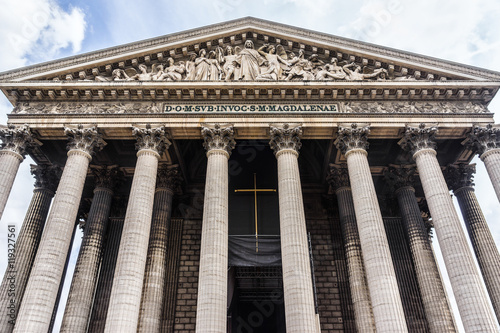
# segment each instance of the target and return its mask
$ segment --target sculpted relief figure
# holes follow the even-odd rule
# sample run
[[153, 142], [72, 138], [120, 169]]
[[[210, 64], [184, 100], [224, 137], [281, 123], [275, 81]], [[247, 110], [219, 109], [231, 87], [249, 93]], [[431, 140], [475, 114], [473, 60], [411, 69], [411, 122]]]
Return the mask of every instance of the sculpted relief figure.
[[291, 80], [298, 77], [304, 80], [314, 80], [314, 75], [312, 74], [313, 68], [313, 64], [309, 60], [305, 58], [305, 53], [303, 49], [300, 49], [298, 56], [295, 56], [292, 52], [291, 56], [293, 56], [292, 60], [288, 63], [292, 66], [285, 80]]
[[278, 80], [282, 79], [282, 69], [281, 65], [288, 66], [290, 64], [286, 61], [287, 55], [282, 46], [278, 45], [279, 54], [275, 54], [276, 50], [276, 46], [265, 44], [257, 50], [260, 54], [266, 58], [267, 69], [256, 77], [257, 80]]
[[156, 80], [161, 81], [163, 80], [168, 81], [179, 81], [182, 79], [182, 75], [185, 73], [185, 69], [184, 62], [180, 61], [176, 66], [173, 58], [169, 57], [167, 60], [167, 65], [169, 66], [165, 68], [164, 69], [162, 65], [160, 72], [159, 70], [156, 75]]
[[[130, 66], [130, 62], [126, 62], [128, 66], [115, 69], [109, 74], [82, 77], [82, 80], [89, 81], [93, 80], [101, 82], [122, 81], [217, 81], [221, 80], [228, 81], [244, 80], [249, 81], [274, 81], [278, 80], [309, 81], [316, 80], [320, 81], [335, 80], [357, 81], [372, 80], [418, 80], [413, 76], [395, 72], [390, 75], [385, 68], [375, 68], [371, 65], [363, 67], [354, 62], [348, 63], [344, 60], [332, 57], [327, 64], [324, 57], [317, 54], [306, 55], [306, 48], [301, 48], [296, 56], [293, 52], [287, 53], [283, 45], [279, 43], [272, 45], [256, 40], [261, 46], [257, 48], [252, 40], [246, 39], [242, 45], [236, 46], [226, 45], [217, 46], [213, 50], [200, 48], [199, 53], [189, 53], [181, 62], [177, 59], [182, 55], [167, 58], [164, 63], [161, 58], [148, 60], [153, 64], [140, 63], [137, 68]], [[52, 79], [57, 80], [63, 79], [62, 75]], [[70, 81], [74, 75], [68, 75]]]
[[195, 53], [191, 53], [189, 56], [189, 60], [187, 61], [185, 66], [186, 76], [185, 80], [189, 80], [190, 81], [195, 79], [196, 71], [196, 62], [195, 64], [196, 55]]
[[219, 74], [221, 70], [219, 64], [217, 60], [215, 51], [210, 51], [207, 59], [206, 54], [206, 50], [202, 49], [199, 54], [199, 57], [195, 59], [195, 63], [196, 67], [194, 80], [219, 80]]
[[221, 70], [218, 60], [216, 58], [216, 52], [214, 51], [210, 51], [208, 57], [208, 62], [210, 66], [209, 71], [209, 80], [220, 80]]
[[142, 64], [141, 63], [138, 67], [140, 71], [140, 73], [134, 74], [136, 75], [130, 77], [131, 80], [145, 81], [149, 81], [153, 79], [153, 75], [156, 74], [152, 72], [148, 72], [147, 67], [146, 65]]
[[240, 52], [236, 58], [235, 62], [240, 68], [238, 77], [234, 77], [239, 80], [255, 80], [260, 73], [260, 67], [265, 62], [264, 58], [260, 55], [258, 51], [254, 49], [254, 44], [251, 40], [247, 40], [244, 45], [245, 47]]
[[237, 55], [232, 47], [228, 45], [226, 48], [226, 55], [224, 55], [224, 51], [221, 47], [217, 47], [216, 51], [217, 55], [217, 59], [220, 64], [223, 64], [222, 71], [223, 77], [221, 78], [228, 82], [238, 76], [238, 71], [236, 59]]
[[206, 59], [206, 53], [207, 53], [205, 49], [203, 49], [199, 51], [199, 55], [195, 60], [195, 71], [194, 80], [207, 80], [209, 79], [210, 67], [210, 63], [208, 59], [207, 57]]
[[327, 80], [332, 79], [341, 80], [345, 79], [347, 75], [343, 69], [343, 68], [337, 65], [338, 61], [337, 58], [332, 57], [331, 62], [327, 64], [321, 69], [316, 73], [316, 80]]
[[123, 69], [113, 69], [111, 77], [107, 77], [103, 76], [100, 75], [95, 77], [96, 82], [97, 81], [103, 82], [116, 81], [124, 81], [131, 80], [131, 79]]
[[[347, 75], [346, 80], [353, 81], [361, 81], [368, 78], [373, 78], [378, 77], [382, 79], [385, 79], [386, 75], [388, 74], [387, 70], [386, 70], [382, 68], [376, 69], [371, 73], [369, 74], [365, 73], [361, 73], [361, 67], [355, 64], [356, 63], [351, 63], [344, 66], [343, 67], [344, 70]], [[350, 69], [354, 66], [354, 70]]]

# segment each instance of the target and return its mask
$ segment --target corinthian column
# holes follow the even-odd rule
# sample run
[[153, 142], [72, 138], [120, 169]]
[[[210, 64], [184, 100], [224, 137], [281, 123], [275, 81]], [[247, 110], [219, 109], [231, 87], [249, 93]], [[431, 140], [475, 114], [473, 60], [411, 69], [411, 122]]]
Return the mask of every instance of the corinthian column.
[[118, 172], [118, 167], [97, 167], [91, 167], [94, 177], [96, 186], [94, 190], [94, 195], [84, 230], [84, 234], [73, 277], [70, 289], [60, 332], [79, 333], [85, 333], [87, 330], [90, 313], [92, 306], [97, 278], [102, 256], [102, 250], [104, 237], [107, 227], [114, 188]]
[[480, 158], [484, 163], [496, 193], [498, 199], [500, 202], [500, 128], [493, 128], [490, 123], [485, 129], [478, 126], [474, 126], [471, 133], [469, 135], [470, 142], [468, 144], [469, 147], [476, 151]]
[[70, 246], [76, 218], [89, 163], [94, 152], [101, 149], [105, 144], [98, 134], [97, 128], [84, 128], [80, 125], [77, 129], [65, 128], [65, 133], [69, 136], [68, 156], [46, 224], [20, 309], [14, 332], [46, 333], [49, 328], [53, 309], [55, 304], [65, 265], [66, 259]]
[[54, 166], [44, 165], [37, 166], [31, 164], [31, 172], [35, 177], [35, 187], [30, 205], [27, 212], [17, 239], [15, 250], [16, 258], [13, 264], [9, 263], [0, 288], [0, 332], [10, 333], [14, 328], [18, 311], [35, 257], [51, 202], [56, 190], [61, 172], [60, 168]]
[[166, 275], [167, 241], [167, 235], [169, 227], [172, 208], [172, 200], [174, 192], [179, 189], [181, 179], [177, 168], [168, 167], [167, 165], [162, 165], [158, 171], [150, 236], [146, 266], [144, 277], [144, 284], [139, 319], [138, 332], [152, 333], [156, 332], [160, 332], [161, 325]]
[[28, 126], [26, 125], [17, 127], [10, 125], [5, 128], [0, 128], [0, 138], [2, 142], [0, 153], [0, 219], [1, 219], [8, 198], [20, 164], [24, 159], [27, 150], [38, 144], [38, 140], [35, 140]]
[[137, 140], [136, 147], [138, 151], [136, 165], [126, 213], [115, 271], [105, 328], [105, 332], [112, 333], [118, 332], [122, 333], [131, 332], [136, 332], [138, 323], [144, 274], [148, 249], [158, 163], [161, 155], [171, 144], [167, 138], [163, 127], [153, 129], [148, 125], [145, 129], [133, 128], [133, 133]]
[[457, 198], [468, 233], [491, 300], [497, 317], [500, 322], [500, 255], [479, 204], [474, 191], [473, 175], [475, 172], [475, 165], [465, 165], [461, 164], [457, 166], [452, 165], [447, 168], [446, 173], [448, 184]]
[[201, 132], [204, 139], [204, 146], [208, 158], [204, 199], [200, 256], [196, 326], [196, 332], [201, 333], [218, 332], [226, 332], [227, 320], [227, 280], [228, 258], [228, 161], [231, 152], [235, 145], [233, 126], [221, 127], [217, 124], [212, 127], [202, 127]]
[[286, 124], [281, 128], [271, 126], [270, 131], [271, 136], [270, 145], [274, 151], [278, 164], [278, 178], [280, 227], [282, 262], [284, 297], [287, 332], [319, 332], [319, 325], [315, 314], [315, 310], [308, 242], [298, 162], [299, 150], [301, 146], [300, 137], [302, 130], [300, 126], [291, 128]]
[[354, 206], [347, 167], [331, 167], [329, 176], [327, 180], [335, 191], [338, 203], [341, 228], [343, 237], [349, 276], [349, 282], [354, 310], [355, 321], [358, 332], [375, 332], [375, 325], [373, 317], [372, 308], [366, 280], [366, 276], [363, 264], [363, 258]]
[[351, 128], [339, 127], [337, 142], [337, 147], [346, 156], [357, 222], [368, 286], [371, 298], [376, 329], [379, 332], [406, 332], [407, 328], [401, 300], [386, 234], [367, 158], [367, 151], [368, 146], [367, 137], [369, 130], [368, 126], [359, 128], [354, 123]]
[[386, 181], [391, 188], [392, 192], [396, 194], [403, 223], [404, 228], [409, 242], [410, 251], [414, 264], [418, 283], [422, 298], [423, 304], [430, 331], [434, 333], [452, 332], [456, 332], [455, 326], [448, 302], [428, 236], [427, 229], [423, 221], [417, 201], [414, 188], [416, 167], [392, 167], [385, 173]]
[[434, 137], [437, 131], [436, 127], [427, 128], [422, 123], [419, 128], [407, 127], [403, 139], [399, 142], [403, 149], [410, 151], [416, 161], [419, 174], [447, 270], [466, 332], [497, 332], [496, 321], [488, 303], [488, 298], [481, 284], [481, 279], [471, 254], [457, 214], [436, 156]]

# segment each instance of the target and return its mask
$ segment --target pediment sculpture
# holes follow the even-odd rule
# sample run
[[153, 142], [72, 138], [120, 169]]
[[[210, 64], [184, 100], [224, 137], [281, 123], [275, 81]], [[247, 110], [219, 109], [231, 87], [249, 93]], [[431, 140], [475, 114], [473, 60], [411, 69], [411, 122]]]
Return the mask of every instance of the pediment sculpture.
[[367, 65], [363, 67], [356, 63], [335, 57], [327, 58], [314, 53], [307, 55], [304, 49], [300, 49], [297, 54], [285, 51], [283, 45], [266, 43], [257, 48], [252, 40], [246, 40], [243, 45], [234, 46], [229, 45], [216, 47], [211, 50], [204, 48], [196, 52], [191, 52], [182, 60], [169, 57], [165, 60], [150, 64], [140, 63], [137, 67], [131, 66], [113, 69], [109, 75], [86, 76], [83, 80], [104, 82], [119, 81], [331, 81], [400, 80], [418, 80], [413, 76], [390, 76], [388, 71], [384, 68], [377, 68]]

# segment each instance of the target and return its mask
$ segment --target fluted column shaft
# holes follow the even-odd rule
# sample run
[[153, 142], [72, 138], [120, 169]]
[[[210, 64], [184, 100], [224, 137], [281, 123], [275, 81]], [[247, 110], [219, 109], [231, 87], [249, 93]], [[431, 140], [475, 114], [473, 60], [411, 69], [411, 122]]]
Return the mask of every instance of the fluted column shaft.
[[228, 154], [225, 150], [212, 149], [207, 152], [208, 157], [202, 225], [198, 290], [196, 326], [196, 332], [201, 333], [218, 332], [226, 332], [227, 316], [227, 276], [228, 254]]
[[492, 303], [498, 320], [500, 321], [500, 255], [479, 204], [473, 188], [468, 186], [453, 191], [456, 197], [457, 197], [473, 248], [474, 250]]
[[159, 154], [151, 149], [143, 149], [136, 153], [138, 157], [125, 218], [115, 272], [113, 287], [111, 294], [105, 328], [105, 332], [114, 333], [136, 332], [137, 328], [147, 253], [151, 222]]
[[4, 150], [0, 152], [0, 218], [2, 217], [5, 207], [21, 162], [24, 160], [23, 156], [13, 151]]
[[428, 237], [426, 228], [423, 222], [416, 198], [414, 188], [410, 186], [405, 186], [396, 190], [397, 198], [402, 218], [405, 231], [408, 237], [410, 249], [415, 268], [417, 279], [422, 297], [424, 308], [430, 331], [434, 333], [449, 332], [457, 332], [454, 323], [438, 269]]
[[496, 148], [498, 149], [493, 149], [486, 152], [480, 156], [481, 159], [484, 163], [491, 181], [492, 183], [498, 199], [500, 202], [500, 148]]
[[167, 240], [167, 236], [172, 208], [173, 191], [170, 188], [162, 187], [156, 190], [154, 201], [153, 216], [149, 244], [146, 266], [144, 277], [144, 283], [140, 313], [138, 331], [147, 333], [160, 332], [161, 326], [166, 274]]
[[458, 217], [436, 156], [436, 150], [429, 148], [416, 151], [413, 157], [416, 161], [421, 181], [428, 204], [447, 270], [466, 332], [497, 332], [496, 321], [488, 303], [488, 298], [481, 284], [481, 280], [470, 251]]
[[406, 332], [407, 328], [400, 295], [383, 222], [367, 158], [367, 151], [359, 148], [347, 151], [346, 156], [360, 239], [368, 286], [370, 293], [376, 330], [380, 332]]
[[278, 165], [278, 178], [279, 200], [281, 247], [282, 257], [283, 283], [287, 332], [318, 332], [315, 311], [308, 243], [298, 163], [298, 153], [291, 149], [285, 149], [276, 153]]
[[85, 333], [87, 329], [91, 309], [102, 255], [102, 249], [104, 236], [107, 226], [113, 193], [111, 189], [104, 187], [97, 187], [94, 191], [94, 196], [86, 224], [83, 238], [75, 269], [65, 310], [60, 332], [76, 333], [80, 332]]
[[[43, 229], [49, 209], [51, 201], [54, 195], [54, 191], [42, 188], [35, 188], [31, 201], [16, 242], [15, 253], [16, 256], [14, 265], [8, 265], [0, 289], [0, 332], [10, 333], [13, 329], [21, 302], [42, 234]], [[14, 291], [14, 295], [9, 294]], [[14, 303], [10, 304], [12, 299]]]
[[14, 332], [34, 333], [35, 332], [46, 333], [49, 327], [52, 314], [65, 264], [67, 254], [69, 250], [75, 222], [91, 155], [79, 149], [69, 150], [67, 160], [42, 237], [36, 258], [30, 275]]
[[375, 332], [375, 326], [372, 312], [372, 308], [366, 280], [366, 276], [363, 264], [363, 258], [355, 212], [352, 194], [350, 187], [340, 187], [336, 192], [339, 210], [339, 215], [343, 237], [349, 276], [349, 282], [354, 311], [356, 325], [358, 332]]

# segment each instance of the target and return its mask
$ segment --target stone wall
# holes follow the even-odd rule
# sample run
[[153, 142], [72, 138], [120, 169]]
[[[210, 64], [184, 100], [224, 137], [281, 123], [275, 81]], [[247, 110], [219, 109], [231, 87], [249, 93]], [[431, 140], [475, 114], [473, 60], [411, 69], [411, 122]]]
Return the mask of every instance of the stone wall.
[[201, 219], [187, 219], [183, 221], [183, 226], [179, 265], [179, 272], [178, 279], [174, 321], [173, 326], [174, 332], [179, 333], [195, 332], [196, 314], [196, 308], [198, 285], [198, 278], [200, 254], [201, 230]]

